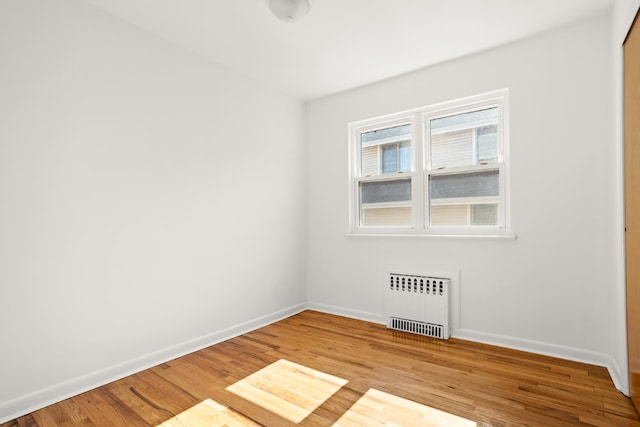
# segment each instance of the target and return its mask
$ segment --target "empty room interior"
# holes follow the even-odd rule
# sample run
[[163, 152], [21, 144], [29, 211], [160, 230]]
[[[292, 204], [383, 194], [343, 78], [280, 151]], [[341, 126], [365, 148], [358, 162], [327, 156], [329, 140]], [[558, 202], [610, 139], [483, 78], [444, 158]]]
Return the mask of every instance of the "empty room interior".
[[625, 201], [630, 202], [625, 165], [628, 88], [625, 57], [640, 0], [393, 0], [301, 0], [0, 0], [0, 423], [4, 426], [133, 425], [307, 425], [562, 426], [567, 425], [640, 426], [635, 406], [640, 391], [639, 348], [628, 283], [633, 276]]

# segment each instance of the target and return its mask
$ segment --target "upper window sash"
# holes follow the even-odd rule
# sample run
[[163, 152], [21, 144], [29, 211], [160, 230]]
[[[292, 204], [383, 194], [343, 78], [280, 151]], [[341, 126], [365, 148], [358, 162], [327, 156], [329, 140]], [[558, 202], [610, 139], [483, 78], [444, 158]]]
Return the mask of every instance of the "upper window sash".
[[[360, 177], [373, 176], [382, 174], [382, 157], [381, 153], [377, 153], [377, 170], [376, 174], [363, 172], [364, 169], [362, 155], [362, 150], [367, 148], [376, 147], [381, 147], [387, 144], [397, 142], [410, 141], [411, 151], [410, 171], [414, 171], [416, 167], [415, 132], [415, 119], [414, 115], [408, 116], [404, 114], [396, 117], [391, 117], [387, 120], [383, 121], [377, 121], [363, 122], [356, 126], [350, 126], [350, 137], [353, 141], [350, 148], [351, 164], [353, 169], [350, 173], [351, 177]], [[394, 135], [383, 138], [377, 138], [370, 141], [362, 141], [362, 135], [395, 127], [400, 127], [408, 124], [410, 130], [408, 134]]]
[[504, 144], [506, 135], [505, 131], [506, 97], [506, 90], [477, 97], [477, 101], [462, 105], [457, 101], [453, 101], [435, 105], [425, 108], [422, 118], [424, 133], [423, 143], [425, 155], [423, 161], [425, 170], [438, 170], [443, 167], [433, 164], [432, 141], [432, 135], [441, 135], [445, 133], [465, 130], [482, 128], [492, 123], [491, 119], [476, 120], [471, 127], [461, 124], [455, 124], [449, 127], [441, 127], [432, 132], [431, 125], [433, 120], [445, 119], [454, 116], [474, 113], [480, 111], [496, 108], [497, 144], [497, 157], [494, 163], [503, 163], [505, 157]]

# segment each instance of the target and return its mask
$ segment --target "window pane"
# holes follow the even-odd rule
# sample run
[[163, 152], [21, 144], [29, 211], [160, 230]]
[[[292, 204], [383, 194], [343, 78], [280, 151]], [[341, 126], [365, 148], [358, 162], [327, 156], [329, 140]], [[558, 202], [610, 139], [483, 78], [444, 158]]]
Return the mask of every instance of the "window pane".
[[494, 226], [498, 224], [498, 204], [473, 204], [460, 203], [456, 204], [431, 205], [431, 226]]
[[360, 183], [361, 204], [374, 203], [382, 203], [408, 201], [411, 201], [411, 178], [402, 179], [386, 181], [366, 182]]
[[382, 172], [385, 173], [396, 172], [398, 168], [398, 145], [394, 143], [395, 144], [387, 144], [382, 147], [383, 164], [383, 168]]
[[411, 170], [411, 123], [361, 133], [360, 136], [361, 176], [374, 176], [386, 173], [402, 172]]
[[378, 154], [379, 146], [364, 147], [361, 152], [361, 176], [373, 176], [379, 174], [378, 167]]
[[472, 205], [471, 215], [472, 225], [496, 225], [498, 220], [498, 204], [479, 204], [477, 205]]
[[411, 195], [411, 178], [394, 180], [373, 182], [360, 182], [360, 220], [361, 226], [410, 226], [412, 223], [412, 209], [410, 205]]
[[431, 169], [436, 169], [444, 167], [466, 166], [482, 163], [491, 163], [497, 161], [497, 119], [497, 107], [454, 115], [436, 119], [430, 120], [431, 138]]
[[497, 125], [486, 126], [476, 129], [478, 152], [478, 162], [483, 163], [488, 163], [497, 161]]
[[455, 198], [482, 197], [499, 196], [499, 170], [490, 170], [486, 171], [432, 176], [430, 178], [430, 195], [431, 199]]
[[412, 222], [412, 211], [411, 207], [398, 207], [392, 208], [365, 208], [363, 211], [363, 226], [410, 226]]
[[468, 217], [468, 205], [443, 205], [439, 206], [431, 206], [431, 225], [448, 226], [467, 226], [469, 222]]
[[382, 173], [406, 172], [410, 170], [411, 164], [411, 146], [409, 141], [403, 141], [403, 142], [388, 144], [382, 146], [382, 161], [383, 165], [382, 169]]
[[[373, 131], [365, 132], [361, 134], [361, 142], [363, 145], [374, 142], [386, 139], [393, 137], [404, 137], [410, 138], [411, 126], [410, 124], [405, 124], [403, 125], [395, 126], [381, 129]], [[406, 138], [399, 138], [404, 139]]]
[[410, 141], [406, 141], [399, 143], [399, 166], [398, 171], [407, 172], [411, 170], [411, 145]]
[[494, 226], [498, 224], [498, 202], [500, 193], [499, 182], [499, 169], [486, 171], [430, 176], [429, 180], [430, 200], [430, 222], [432, 226]]

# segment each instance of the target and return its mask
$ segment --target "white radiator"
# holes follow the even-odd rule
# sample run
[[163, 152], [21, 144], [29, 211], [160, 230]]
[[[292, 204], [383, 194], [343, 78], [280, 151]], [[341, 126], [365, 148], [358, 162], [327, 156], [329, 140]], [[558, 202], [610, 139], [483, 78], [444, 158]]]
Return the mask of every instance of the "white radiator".
[[387, 284], [386, 301], [388, 320], [388, 328], [444, 339], [448, 339], [450, 335], [449, 324], [449, 291], [451, 280], [447, 278], [441, 278], [395, 273], [390, 273]]

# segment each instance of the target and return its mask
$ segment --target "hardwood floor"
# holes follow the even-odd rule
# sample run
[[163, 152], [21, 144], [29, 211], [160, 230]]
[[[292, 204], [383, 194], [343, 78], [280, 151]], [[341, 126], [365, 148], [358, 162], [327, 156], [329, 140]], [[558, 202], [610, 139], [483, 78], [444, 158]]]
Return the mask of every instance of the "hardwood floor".
[[629, 399], [616, 390], [605, 368], [455, 339], [444, 341], [389, 330], [380, 325], [306, 310], [295, 316], [39, 410], [1, 426], [162, 426], [293, 426], [413, 425], [458, 427], [467, 426], [640, 426], [640, 419]]

